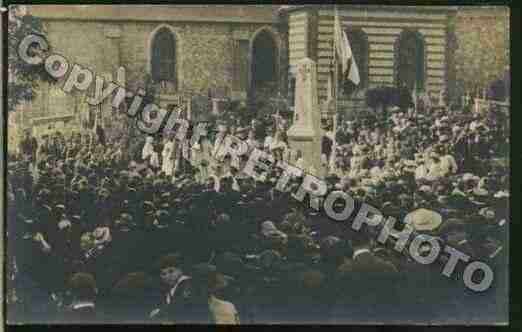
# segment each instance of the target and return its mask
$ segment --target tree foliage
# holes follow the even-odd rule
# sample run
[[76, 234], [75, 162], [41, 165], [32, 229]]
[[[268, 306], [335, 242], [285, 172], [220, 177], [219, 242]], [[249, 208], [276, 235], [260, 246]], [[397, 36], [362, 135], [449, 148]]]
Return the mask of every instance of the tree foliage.
[[[23, 6], [13, 5], [9, 7], [8, 32], [8, 72], [9, 76], [8, 87], [8, 111], [14, 111], [21, 102], [32, 100], [36, 95], [35, 91], [39, 82], [57, 83], [55, 79], [47, 73], [43, 63], [36, 65], [27, 64], [24, 60], [19, 57], [18, 50], [20, 43], [25, 37], [31, 34], [39, 35], [47, 41], [42, 23], [40, 19], [26, 13]], [[42, 54], [43, 50], [38, 49], [36, 45], [32, 45], [28, 51], [29, 55]]]

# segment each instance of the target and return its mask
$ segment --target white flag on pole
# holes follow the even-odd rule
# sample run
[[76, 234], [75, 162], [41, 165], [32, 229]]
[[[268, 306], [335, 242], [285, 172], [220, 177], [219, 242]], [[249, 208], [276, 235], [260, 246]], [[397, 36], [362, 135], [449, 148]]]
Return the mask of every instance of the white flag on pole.
[[334, 47], [336, 55], [341, 62], [342, 66], [342, 70], [343, 78], [348, 68], [349, 64], [351, 60], [350, 70], [348, 74], [348, 79], [356, 85], [360, 84], [360, 77], [357, 65], [352, 53], [351, 47], [348, 39], [345, 32], [342, 28], [340, 20], [336, 12], [335, 16], [334, 29]]

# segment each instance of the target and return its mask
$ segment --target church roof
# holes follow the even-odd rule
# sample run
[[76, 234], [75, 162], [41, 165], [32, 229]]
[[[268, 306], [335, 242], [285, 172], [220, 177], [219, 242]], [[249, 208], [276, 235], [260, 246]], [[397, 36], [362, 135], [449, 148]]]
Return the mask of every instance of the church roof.
[[[458, 10], [458, 6], [440, 6], [436, 5], [428, 6], [417, 6], [395, 5], [337, 5], [337, 9], [348, 8], [354, 8], [370, 10], [387, 10], [414, 11], [454, 11]], [[331, 4], [325, 5], [309, 4], [311, 5], [289, 5], [279, 6], [278, 13], [281, 14], [290, 12], [298, 10], [321, 7], [324, 9], [330, 8], [333, 9], [335, 5]]]
[[133, 5], [129, 6], [115, 5], [27, 5], [28, 12], [35, 16], [45, 19], [62, 19], [85, 20], [112, 21], [167, 21], [200, 22], [247, 23], [257, 23], [274, 24], [278, 22], [277, 11], [279, 6], [271, 5]]

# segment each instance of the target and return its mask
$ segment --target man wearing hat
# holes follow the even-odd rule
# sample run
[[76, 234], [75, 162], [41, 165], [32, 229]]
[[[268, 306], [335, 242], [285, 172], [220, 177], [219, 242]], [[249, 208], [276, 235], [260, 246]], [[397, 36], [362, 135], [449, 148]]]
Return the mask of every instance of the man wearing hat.
[[217, 297], [217, 292], [226, 286], [227, 282], [224, 276], [218, 272], [216, 266], [205, 263], [201, 263], [192, 267], [192, 290], [190, 296], [182, 307], [178, 307], [174, 320], [177, 323], [192, 323], [215, 324], [220, 325], [224, 324], [229, 325], [236, 325], [240, 324], [238, 312], [233, 303], [222, 300]]
[[[351, 293], [343, 295], [351, 297], [347, 304], [345, 299], [339, 298], [340, 302], [335, 307], [332, 313], [334, 321], [338, 322], [342, 321], [344, 315], [353, 310], [354, 315], [364, 317], [368, 317], [368, 312], [375, 314], [387, 313], [392, 316], [393, 309], [396, 305], [395, 286], [398, 276], [398, 270], [392, 263], [376, 256], [373, 252], [372, 240], [364, 231], [360, 231], [351, 238], [351, 245], [353, 249], [352, 264], [352, 272], [347, 275], [348, 270], [344, 272], [349, 281], [349, 288], [344, 291]], [[349, 309], [345, 306], [352, 304]]]
[[[263, 138], [265, 134], [265, 131], [262, 125], [258, 120], [254, 118], [251, 121], [249, 128], [250, 131], [253, 132], [253, 137], [255, 140], [259, 140]], [[250, 138], [250, 133], [249, 136]]]
[[176, 313], [175, 311], [178, 304], [184, 303], [191, 295], [191, 278], [184, 273], [183, 268], [184, 265], [183, 258], [180, 253], [171, 253], [160, 258], [159, 263], [160, 278], [162, 286], [167, 289], [166, 293], [160, 307], [154, 310], [150, 313], [150, 317], [156, 319], [166, 319], [171, 320]]
[[123, 321], [141, 323], [148, 320], [148, 314], [152, 308], [154, 308], [157, 292], [157, 287], [155, 287], [153, 278], [146, 273], [141, 271], [126, 274], [123, 278], [119, 279], [111, 289], [106, 306], [107, 311], [110, 312], [109, 317], [111, 322], [117, 323]]
[[31, 164], [33, 164], [36, 160], [36, 152], [38, 148], [38, 144], [36, 139], [33, 135], [32, 137], [30, 130], [26, 130], [25, 133], [24, 138], [21, 142], [20, 144], [20, 148], [21, 152], [26, 160]]
[[68, 290], [70, 293], [72, 300], [71, 304], [68, 306], [63, 314], [64, 321], [71, 323], [94, 323], [100, 320], [99, 314], [97, 312], [95, 302], [98, 291], [96, 286], [96, 282], [93, 276], [87, 273], [76, 273], [69, 279], [68, 286]]
[[263, 246], [269, 249], [276, 248], [280, 248], [286, 244], [288, 240], [288, 236], [284, 233], [277, 229], [272, 221], [267, 220], [261, 224], [261, 231]]

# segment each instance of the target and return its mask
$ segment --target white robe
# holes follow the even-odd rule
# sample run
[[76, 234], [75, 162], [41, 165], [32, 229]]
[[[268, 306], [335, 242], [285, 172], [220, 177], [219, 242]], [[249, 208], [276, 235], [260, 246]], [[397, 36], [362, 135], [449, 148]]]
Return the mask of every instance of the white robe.
[[428, 175], [428, 168], [424, 165], [419, 165], [416, 169], [415, 171], [415, 175], [414, 176], [417, 181], [422, 179], [426, 179]]
[[148, 137], [142, 151], [142, 159], [145, 160], [149, 157], [154, 153], [154, 151], [152, 143], [153, 142], [152, 139]]
[[165, 173], [168, 176], [172, 176], [174, 171], [175, 162], [174, 145], [174, 141], [168, 141], [164, 146], [162, 153], [163, 162], [161, 171]]
[[458, 167], [454, 157], [451, 155], [446, 155], [441, 158], [440, 164], [442, 171], [444, 175], [452, 174], [456, 174], [458, 169]]
[[436, 181], [440, 179], [445, 176], [441, 167], [441, 163], [440, 162], [438, 163], [431, 163], [433, 164], [429, 165], [429, 169], [428, 174], [426, 178], [429, 181]]
[[152, 152], [150, 161], [150, 165], [154, 167], [160, 167], [159, 156], [157, 152]]

